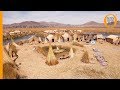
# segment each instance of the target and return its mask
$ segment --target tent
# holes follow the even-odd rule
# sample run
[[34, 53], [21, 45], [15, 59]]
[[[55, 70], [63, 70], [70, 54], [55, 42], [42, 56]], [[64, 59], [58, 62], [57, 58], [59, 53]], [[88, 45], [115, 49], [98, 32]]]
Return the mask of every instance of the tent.
[[97, 34], [97, 39], [104, 39], [104, 36], [101, 34]]

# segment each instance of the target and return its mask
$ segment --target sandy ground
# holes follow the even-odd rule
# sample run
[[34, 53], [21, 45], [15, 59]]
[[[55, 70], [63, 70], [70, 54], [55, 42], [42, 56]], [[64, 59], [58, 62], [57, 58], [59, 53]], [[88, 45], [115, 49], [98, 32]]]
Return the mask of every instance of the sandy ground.
[[[110, 78], [114, 79], [119, 78], [120, 80], [120, 46], [116, 46], [109, 43], [107, 43], [101, 44], [97, 42], [95, 45], [87, 45], [86, 44], [84, 49], [83, 47], [75, 46], [73, 47], [77, 49], [76, 50], [74, 58], [62, 60], [59, 60], [59, 64], [52, 66], [47, 66], [49, 65], [45, 64], [46, 58], [41, 54], [37, 52], [34, 48], [34, 46], [40, 46], [49, 45], [47, 44], [37, 44], [35, 45], [25, 44], [22, 46], [20, 46], [18, 53], [19, 58], [16, 61], [17, 64], [21, 63], [20, 68], [22, 72], [26, 77], [28, 79], [112, 79]], [[93, 57], [93, 53], [92, 48], [96, 48], [100, 50], [103, 54], [103, 55], [108, 63], [108, 65], [106, 66], [101, 66], [97, 60]], [[86, 63], [81, 62], [81, 58], [83, 55], [85, 48], [88, 52], [89, 53], [90, 63], [86, 64]], [[62, 44], [60, 45], [71, 46], [71, 44], [69, 43], [60, 43]], [[56, 44], [60, 44], [58, 43], [53, 43]], [[94, 59], [91, 59], [92, 58]]]

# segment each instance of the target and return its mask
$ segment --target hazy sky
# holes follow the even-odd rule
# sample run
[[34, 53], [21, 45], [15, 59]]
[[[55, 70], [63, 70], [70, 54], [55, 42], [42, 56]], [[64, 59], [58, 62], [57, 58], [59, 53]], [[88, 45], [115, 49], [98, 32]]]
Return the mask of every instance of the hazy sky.
[[55, 22], [63, 23], [68, 24], [82, 24], [90, 21], [94, 21], [98, 22], [103, 23], [103, 22], [105, 15], [110, 14], [115, 14], [117, 17], [119, 21], [120, 19], [120, 11], [4, 11], [3, 14], [3, 24], [7, 24], [16, 23], [24, 21], [34, 21], [41, 22], [39, 21]]

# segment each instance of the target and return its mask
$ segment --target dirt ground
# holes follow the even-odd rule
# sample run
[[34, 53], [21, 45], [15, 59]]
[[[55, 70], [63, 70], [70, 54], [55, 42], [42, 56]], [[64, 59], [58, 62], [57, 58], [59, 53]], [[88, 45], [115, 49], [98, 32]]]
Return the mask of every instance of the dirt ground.
[[[46, 57], [36, 51], [34, 47], [37, 46], [44, 46], [49, 44], [32, 44], [34, 45], [27, 44], [27, 43], [22, 46], [19, 47], [18, 54], [19, 57], [18, 58], [16, 61], [17, 64], [21, 63], [20, 68], [22, 72], [26, 77], [28, 79], [120, 79], [120, 46], [116, 46], [106, 42], [102, 44], [101, 44], [97, 42], [95, 45], [84, 45], [84, 47], [74, 46], [73, 46], [76, 50], [75, 54], [73, 58], [69, 58], [64, 60], [58, 60], [59, 62], [59, 64], [53, 66], [49, 66], [45, 63], [46, 59]], [[100, 50], [108, 64], [107, 66], [101, 66], [99, 62], [93, 57], [93, 52], [92, 48], [96, 48]], [[81, 62], [81, 59], [83, 55], [85, 49], [86, 50], [87, 50], [89, 54], [90, 63], [85, 63]], [[67, 43], [54, 43], [51, 45], [56, 45], [71, 46], [71, 43], [65, 42]], [[84, 44], [84, 43], [79, 42], [79, 43]]]

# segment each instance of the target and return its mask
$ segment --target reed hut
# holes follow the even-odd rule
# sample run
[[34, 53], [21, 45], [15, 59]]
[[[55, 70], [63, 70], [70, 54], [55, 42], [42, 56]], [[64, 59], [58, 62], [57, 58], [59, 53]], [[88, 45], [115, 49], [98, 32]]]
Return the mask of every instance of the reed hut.
[[97, 34], [97, 41], [101, 43], [102, 45], [103, 41], [105, 41], [105, 37], [101, 34]]
[[106, 37], [106, 41], [112, 44], [116, 41], [118, 40], [118, 36], [116, 35], [110, 35]]
[[72, 37], [68, 34], [70, 33], [65, 32], [62, 36], [64, 38], [64, 42], [71, 41], [72, 41]]
[[118, 37], [118, 39], [113, 43], [116, 45], [120, 45], [120, 37]]
[[102, 39], [103, 41], [104, 37], [102, 34], [101, 34], [97, 34], [97, 40]]
[[50, 33], [47, 37], [48, 40], [51, 44], [51, 42], [55, 42], [57, 38], [53, 35], [51, 34]]
[[73, 36], [73, 40], [75, 41], [78, 41], [79, 39], [78, 34], [75, 33]]

